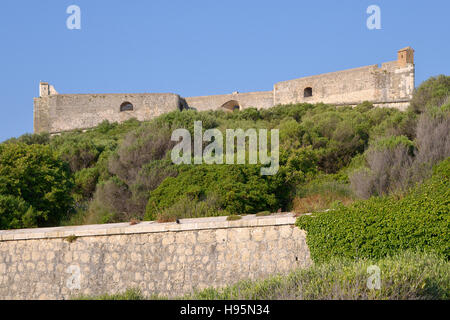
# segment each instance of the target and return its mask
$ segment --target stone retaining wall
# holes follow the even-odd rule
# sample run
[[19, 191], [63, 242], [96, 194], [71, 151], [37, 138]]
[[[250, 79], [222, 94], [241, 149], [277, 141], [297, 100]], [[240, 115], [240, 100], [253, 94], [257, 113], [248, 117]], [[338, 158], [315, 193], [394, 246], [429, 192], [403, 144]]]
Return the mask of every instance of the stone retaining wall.
[[170, 223], [143, 222], [135, 225], [127, 223], [83, 226], [0, 231], [0, 299], [67, 299], [79, 295], [95, 295], [121, 292], [129, 288], [139, 288], [144, 295], [159, 294], [170, 296], [177, 296], [210, 286], [218, 287], [231, 284], [241, 279], [257, 279], [276, 273], [285, 273], [296, 268], [309, 266], [311, 262], [304, 231], [294, 226], [295, 218], [290, 214], [260, 217], [248, 216], [236, 221], [226, 221], [225, 217], [191, 219], [182, 219], [180, 224]]

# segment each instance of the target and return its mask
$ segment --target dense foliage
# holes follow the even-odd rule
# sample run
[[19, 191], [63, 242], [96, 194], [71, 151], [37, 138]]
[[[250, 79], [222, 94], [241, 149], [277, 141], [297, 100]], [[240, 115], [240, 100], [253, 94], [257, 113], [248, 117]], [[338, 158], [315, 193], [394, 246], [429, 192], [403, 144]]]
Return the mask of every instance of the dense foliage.
[[[417, 90], [409, 111], [375, 107], [367, 101], [353, 108], [320, 104], [302, 104], [282, 105], [260, 110], [249, 108], [236, 112], [186, 110], [168, 113], [146, 122], [130, 120], [120, 124], [105, 122], [85, 132], [78, 130], [51, 137], [47, 134], [28, 134], [1, 143], [2, 161], [0, 165], [1, 228], [66, 224], [101, 223], [148, 219], [171, 221], [177, 218], [256, 213], [262, 211], [292, 210], [300, 213], [330, 208], [338, 203], [349, 204], [357, 198], [367, 198], [405, 192], [417, 183], [429, 178], [432, 166], [450, 155], [450, 123], [448, 95], [450, 91], [449, 77], [441, 76], [426, 81]], [[280, 129], [280, 168], [275, 176], [261, 176], [260, 165], [174, 165], [169, 158], [175, 142], [171, 141], [171, 133], [177, 128], [186, 128], [193, 134], [194, 121], [201, 121], [204, 130], [215, 128], [225, 134], [225, 129]]]
[[181, 200], [186, 199], [192, 202], [200, 201], [216, 197], [218, 201], [215, 209], [223, 208], [224, 212], [237, 213], [256, 213], [265, 209], [276, 210], [280, 207], [281, 189], [283, 185], [281, 179], [274, 179], [269, 176], [260, 177], [259, 172], [260, 167], [247, 165], [238, 166], [232, 165], [208, 165], [194, 166], [184, 165], [179, 171], [177, 177], [170, 177], [166, 179], [159, 185], [157, 189], [151, 192], [146, 212], [149, 219], [155, 219], [160, 208], [169, 208]]
[[438, 75], [440, 76], [430, 78], [422, 84], [417, 90], [411, 102], [410, 108], [417, 113], [422, 113], [431, 108], [442, 105], [450, 105], [450, 77], [442, 75]]
[[72, 203], [71, 193], [73, 185], [73, 181], [68, 167], [49, 146], [34, 144], [29, 145], [21, 143], [15, 144], [0, 144], [0, 226], [4, 228], [15, 228], [52, 225], [57, 224], [70, 210]]
[[341, 256], [349, 258], [380, 258], [407, 249], [433, 250], [450, 259], [450, 157], [435, 168], [435, 172], [430, 180], [416, 187], [399, 200], [397, 196], [381, 197], [374, 197], [368, 200], [358, 201], [348, 206], [341, 205], [332, 210], [298, 218], [297, 226], [307, 231], [307, 242], [314, 260], [318, 262], [326, 261], [335, 256]]

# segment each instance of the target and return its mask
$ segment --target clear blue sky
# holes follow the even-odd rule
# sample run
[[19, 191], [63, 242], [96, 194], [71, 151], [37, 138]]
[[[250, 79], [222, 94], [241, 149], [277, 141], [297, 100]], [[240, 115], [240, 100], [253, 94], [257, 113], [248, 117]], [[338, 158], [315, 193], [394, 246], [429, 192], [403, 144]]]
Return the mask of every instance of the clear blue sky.
[[[53, 0], [27, 1], [0, 1], [0, 98], [0, 141], [33, 131], [33, 97], [38, 96], [38, 84], [40, 80], [51, 82], [59, 93], [111, 93], [172, 92], [185, 96], [190, 96], [265, 90], [270, 90], [275, 82], [311, 75], [395, 60], [397, 49], [410, 45], [415, 49], [416, 86], [431, 76], [441, 74], [450, 75], [450, 23], [450, 1], [374, 0], [312, 0], [306, 1], [222, 0], [160, 0], [120, 0]], [[366, 9], [371, 3], [381, 7], [381, 30], [368, 30], [366, 26]], [[73, 3], [81, 8], [81, 30], [66, 29], [66, 8]]]

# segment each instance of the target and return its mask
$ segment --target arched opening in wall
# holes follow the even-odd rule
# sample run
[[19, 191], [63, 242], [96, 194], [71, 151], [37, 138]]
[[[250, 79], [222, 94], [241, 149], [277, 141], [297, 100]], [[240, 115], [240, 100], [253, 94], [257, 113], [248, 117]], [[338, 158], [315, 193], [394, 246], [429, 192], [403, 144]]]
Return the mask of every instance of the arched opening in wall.
[[224, 110], [225, 111], [232, 112], [236, 110], [240, 110], [240, 105], [238, 101], [234, 100], [231, 100], [223, 104], [220, 108]]
[[129, 102], [123, 102], [120, 106], [120, 112], [127, 111], [133, 111], [133, 105]]
[[178, 105], [178, 109], [181, 111], [187, 109], [189, 109], [189, 107], [185, 99], [180, 97]]
[[312, 88], [310, 87], [308, 87], [304, 89], [304, 97], [311, 97], [313, 95], [312, 90]]

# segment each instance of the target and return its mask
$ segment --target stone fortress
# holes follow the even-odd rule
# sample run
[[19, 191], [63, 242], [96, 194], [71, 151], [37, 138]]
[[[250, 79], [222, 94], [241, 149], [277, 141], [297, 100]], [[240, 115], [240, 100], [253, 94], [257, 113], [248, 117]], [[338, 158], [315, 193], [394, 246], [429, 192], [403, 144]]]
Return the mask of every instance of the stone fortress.
[[108, 94], [59, 94], [52, 85], [45, 82], [40, 82], [40, 97], [34, 99], [34, 133], [47, 132], [53, 134], [76, 129], [87, 129], [96, 126], [105, 120], [112, 122], [121, 122], [133, 118], [142, 121], [149, 120], [164, 113], [176, 110], [195, 109], [200, 111], [221, 109], [226, 110], [243, 109], [251, 107], [266, 108], [281, 104], [300, 103], [317, 103], [321, 102], [334, 105], [349, 105], [354, 106], [365, 101], [370, 101], [376, 106], [390, 107], [402, 110], [407, 108], [412, 97], [415, 85], [414, 51], [410, 46], [399, 50], [397, 60], [373, 65], [290, 80], [275, 83], [272, 91], [254, 92], [192, 97], [182, 97], [173, 93]]

